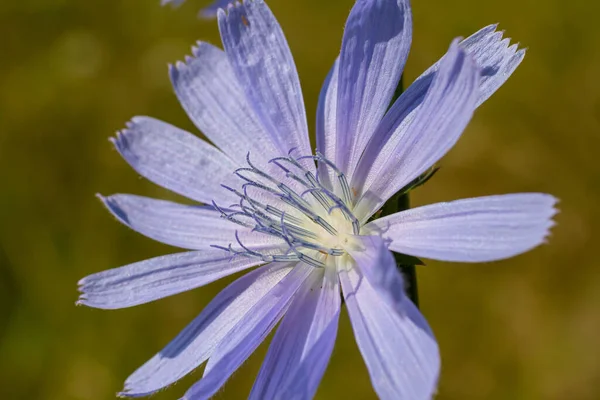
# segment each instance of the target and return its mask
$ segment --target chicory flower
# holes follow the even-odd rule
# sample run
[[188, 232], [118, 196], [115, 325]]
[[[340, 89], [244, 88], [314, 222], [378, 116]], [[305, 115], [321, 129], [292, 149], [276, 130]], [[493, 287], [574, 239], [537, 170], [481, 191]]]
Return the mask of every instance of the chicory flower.
[[80, 304], [103, 309], [116, 309], [138, 305], [199, 287], [236, 272], [257, 267], [228, 286], [174, 340], [127, 379], [122, 397], [146, 396], [172, 384], [207, 361], [203, 378], [188, 390], [185, 399], [205, 399], [214, 395], [279, 322], [278, 328], [249, 398], [254, 399], [313, 398], [335, 345], [342, 293], [357, 341], [378, 396], [383, 399], [428, 399], [435, 393], [441, 362], [436, 339], [424, 318], [404, 292], [404, 283], [391, 252], [446, 261], [479, 262], [503, 259], [524, 252], [542, 243], [553, 223], [555, 197], [534, 193], [481, 197], [419, 207], [378, 219], [371, 219], [388, 199], [426, 172], [455, 144], [478, 106], [505, 82], [525, 56], [491, 25], [462, 41], [454, 40], [446, 54], [411, 85], [388, 109], [411, 46], [412, 22], [409, 0], [357, 0], [348, 18], [340, 54], [323, 85], [317, 112], [317, 152], [312, 152], [299, 78], [287, 42], [274, 16], [262, 0], [248, 0], [217, 11], [224, 51], [201, 41], [185, 61], [169, 68], [176, 94], [191, 119], [214, 145], [164, 122], [148, 117], [136, 117], [112, 141], [121, 155], [141, 175], [159, 185], [204, 205], [191, 206], [126, 194], [100, 197], [111, 213], [124, 224], [150, 238], [190, 251], [150, 259], [88, 276], [80, 281]]

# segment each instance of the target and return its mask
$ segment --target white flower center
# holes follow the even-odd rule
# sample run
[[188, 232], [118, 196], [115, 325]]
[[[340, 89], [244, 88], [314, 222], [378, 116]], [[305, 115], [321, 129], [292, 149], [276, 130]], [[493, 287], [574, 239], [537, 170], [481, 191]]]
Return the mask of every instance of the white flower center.
[[[223, 186], [237, 195], [240, 199], [239, 203], [225, 209], [213, 203], [214, 207], [221, 212], [223, 218], [256, 231], [282, 239], [288, 248], [284, 251], [276, 254], [266, 254], [246, 247], [236, 234], [239, 249], [219, 247], [233, 254], [261, 258], [264, 262], [281, 261], [303, 261], [316, 267], [332, 266], [331, 259], [346, 254], [345, 248], [352, 242], [352, 236], [360, 233], [360, 223], [352, 212], [352, 194], [345, 175], [321, 155], [295, 158], [291, 156], [275, 158], [269, 161], [268, 172], [264, 172], [253, 165], [247, 155], [248, 167], [238, 169], [234, 173], [244, 182], [239, 189]], [[308, 159], [318, 161], [321, 168], [333, 171], [338, 180], [331, 185], [322, 183], [319, 178], [303, 165], [303, 161]]]

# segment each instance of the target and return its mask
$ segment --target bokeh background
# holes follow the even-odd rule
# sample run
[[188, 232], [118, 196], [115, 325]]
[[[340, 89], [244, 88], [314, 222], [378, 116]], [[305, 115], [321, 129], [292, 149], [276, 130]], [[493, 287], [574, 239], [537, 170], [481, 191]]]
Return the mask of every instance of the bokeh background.
[[[77, 280], [87, 274], [177, 250], [145, 238], [118, 224], [103, 208], [93, 194], [124, 192], [167, 198], [176, 197], [140, 178], [114, 151], [107, 140], [133, 115], [151, 115], [196, 132], [171, 91], [166, 64], [183, 58], [196, 39], [219, 43], [216, 22], [197, 20], [196, 11], [207, 2], [190, 0], [179, 9], [161, 8], [158, 0], [5, 0], [0, 3], [0, 399], [89, 400], [113, 399], [127, 376], [174, 337], [233, 277], [194, 291], [146, 305], [118, 311], [101, 311], [75, 306]], [[529, 49], [524, 62], [513, 76], [477, 113], [458, 145], [441, 162], [442, 169], [432, 181], [412, 194], [415, 205], [474, 196], [523, 191], [545, 191], [560, 197], [560, 213], [549, 244], [514, 259], [486, 264], [466, 265], [432, 262], [418, 270], [422, 307], [440, 342], [443, 364], [438, 400], [493, 399], [600, 399], [600, 38], [598, 2], [589, 0], [413, 0], [414, 40], [405, 75], [408, 83], [442, 55], [453, 37], [469, 35], [487, 24], [499, 22], [509, 35]], [[270, 4], [284, 28], [299, 69], [311, 127], [321, 82], [339, 50], [343, 24], [354, 0], [270, 0]], [[317, 395], [318, 399], [371, 399], [375, 397], [344, 312], [334, 355]], [[267, 348], [264, 344], [229, 382], [217, 398], [240, 399], [246, 398]], [[199, 371], [153, 399], [176, 399], [201, 375]]]

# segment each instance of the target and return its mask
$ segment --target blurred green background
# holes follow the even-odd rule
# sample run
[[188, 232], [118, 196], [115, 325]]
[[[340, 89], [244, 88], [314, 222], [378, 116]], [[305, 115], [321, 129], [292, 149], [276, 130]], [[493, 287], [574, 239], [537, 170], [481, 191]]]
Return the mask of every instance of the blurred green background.
[[[166, 198], [173, 196], [139, 177], [114, 151], [107, 140], [133, 115], [151, 115], [196, 132], [171, 91], [166, 64], [183, 58], [198, 38], [219, 44], [216, 22], [197, 20], [196, 12], [205, 2], [190, 0], [178, 10], [159, 7], [159, 0], [3, 0], [0, 9], [0, 399], [88, 400], [113, 399], [127, 376], [174, 337], [231, 278], [191, 292], [135, 308], [106, 312], [75, 306], [77, 280], [85, 275], [176, 250], [149, 240], [118, 224], [103, 208], [93, 195], [126, 192]], [[598, 2], [585, 0], [509, 0], [484, 2], [476, 0], [413, 0], [414, 39], [405, 77], [408, 83], [441, 56], [454, 36], [466, 36], [494, 21], [529, 50], [524, 62], [509, 81], [477, 113], [461, 141], [441, 163], [439, 175], [412, 195], [414, 205], [474, 196], [521, 191], [545, 191], [560, 197], [560, 213], [549, 244], [509, 261], [470, 265], [431, 262], [418, 270], [422, 307], [440, 342], [443, 362], [438, 399], [600, 399], [600, 210], [600, 38]], [[270, 5], [284, 28], [299, 69], [311, 126], [321, 83], [339, 49], [343, 24], [354, 0], [270, 0]], [[316, 397], [321, 398], [375, 399], [345, 313], [333, 357]], [[267, 347], [263, 345], [228, 383], [217, 399], [246, 398]], [[177, 399], [201, 374], [197, 372], [153, 399]]]

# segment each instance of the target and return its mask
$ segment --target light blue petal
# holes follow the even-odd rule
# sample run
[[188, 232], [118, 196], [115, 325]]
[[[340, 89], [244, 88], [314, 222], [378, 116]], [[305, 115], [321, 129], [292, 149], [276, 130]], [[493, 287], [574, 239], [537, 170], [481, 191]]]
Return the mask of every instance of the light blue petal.
[[299, 264], [256, 304], [252, 308], [228, 333], [223, 339], [209, 359], [202, 379], [192, 386], [185, 395], [184, 399], [194, 400], [207, 399], [214, 395], [237, 369], [251, 354], [265, 338], [280, 319], [287, 308], [291, 299], [314, 269], [315, 268], [304, 264]]
[[440, 359], [439, 350], [435, 339], [425, 320], [407, 297], [403, 295], [401, 314], [393, 310], [379, 292], [364, 275], [362, 269], [351, 264], [340, 267], [339, 274], [346, 304], [357, 343], [370, 374], [372, 385], [381, 400], [430, 400], [435, 393], [440, 369]]
[[[337, 97], [339, 64], [339, 60], [336, 60], [329, 72], [324, 82], [319, 96], [316, 117], [316, 133], [317, 151], [324, 155], [327, 159], [332, 161], [336, 159], [337, 129]], [[324, 164], [319, 164], [319, 177], [322, 184], [333, 190], [333, 183], [335, 178], [333, 169]]]
[[453, 147], [471, 118], [475, 109], [478, 92], [479, 70], [469, 55], [454, 41], [443, 59], [423, 102], [409, 127], [403, 131], [394, 148], [387, 148], [385, 153], [379, 154], [367, 177], [367, 184], [363, 189], [363, 193], [354, 211], [358, 218], [365, 221], [393, 195], [414, 179], [426, 171]]
[[[309, 399], [313, 398], [318, 386], [321, 381], [331, 355], [337, 332], [337, 322], [332, 321], [325, 329], [319, 338], [305, 355], [295, 374], [288, 380], [288, 385], [279, 398], [288, 399]], [[338, 298], [341, 294], [337, 293]]]
[[175, 382], [192, 371], [207, 360], [226, 334], [241, 320], [256, 303], [288, 274], [292, 268], [291, 264], [272, 263], [248, 273], [232, 283], [222, 291], [209, 303], [198, 317], [191, 323], [170, 343], [162, 350], [137, 370], [126, 380], [124, 390], [120, 395], [130, 397], [136, 397], [149, 395]]
[[229, 158], [209, 144], [189, 133], [164, 122], [148, 117], [135, 117], [128, 124], [126, 129], [118, 133], [112, 141], [119, 152], [128, 163], [141, 175], [153, 182], [172, 191], [197, 201], [210, 204], [212, 200], [227, 205], [239, 202], [237, 196], [221, 187], [221, 184], [234, 185], [237, 181], [233, 172], [238, 166]]
[[555, 205], [557, 201], [553, 196], [539, 193], [524, 193], [473, 198], [441, 203], [415, 208], [372, 221], [364, 229], [378, 232], [390, 241], [389, 248], [394, 251], [415, 256], [448, 261], [467, 262], [477, 262], [492, 261], [511, 257], [529, 250], [543, 243], [554, 223], [551, 219], [556, 212]]
[[249, 398], [251, 400], [286, 399], [312, 399], [324, 373], [333, 350], [336, 337], [340, 307], [340, 292], [337, 273], [333, 267], [325, 269], [316, 269], [295, 296], [272, 341], [267, 355], [256, 380]]
[[133, 195], [118, 194], [106, 197], [98, 196], [108, 209], [121, 223], [142, 234], [155, 240], [174, 246], [193, 250], [206, 249], [213, 245], [226, 247], [230, 244], [236, 244], [236, 233], [245, 246], [257, 249], [278, 244], [284, 245], [283, 240], [267, 235], [255, 232], [222, 218], [220, 213], [211, 207], [203, 206], [189, 206], [167, 201]]
[[302, 93], [295, 64], [283, 33], [277, 21], [268, 7], [262, 0], [247, 0], [243, 4], [237, 3], [228, 7], [227, 12], [220, 10], [218, 14], [219, 27], [224, 47], [236, 76], [246, 94], [247, 99], [262, 123], [264, 128], [273, 138], [277, 138], [281, 155], [285, 155], [294, 148], [299, 155], [312, 155], [309, 139]]
[[[388, 162], [388, 158], [395, 153], [395, 149], [402, 145], [405, 138], [406, 131], [411, 124], [422, 105], [425, 96], [442, 63], [442, 59], [436, 63], [415, 80], [389, 110], [369, 142], [356, 170], [352, 184], [357, 188], [368, 188], [379, 175], [378, 171]], [[496, 32], [496, 25], [491, 25], [482, 29], [460, 43], [461, 47], [472, 57], [479, 68], [481, 74], [477, 98], [477, 106], [491, 96], [508, 78], [521, 62], [525, 54], [525, 50], [518, 50], [516, 45], [509, 46], [509, 39], [502, 39], [502, 32]]]
[[402, 314], [404, 308], [405, 290], [403, 278], [397, 267], [392, 254], [383, 239], [379, 236], [355, 236], [354, 240], [358, 243], [358, 247], [348, 247], [348, 251], [364, 275], [370, 283], [392, 310]]
[[254, 161], [267, 161], [282, 154], [276, 147], [277, 138], [273, 138], [263, 129], [252, 108], [247, 102], [243, 91], [238, 83], [225, 52], [208, 43], [198, 42], [197, 47], [193, 48], [193, 57], [188, 57], [185, 63], [179, 62], [170, 68], [170, 75], [176, 93], [183, 107], [196, 125], [213, 143], [234, 160], [244, 160], [248, 152]]
[[408, 55], [412, 38], [412, 20], [409, 0], [358, 0], [352, 9], [346, 23], [339, 60], [339, 68], [337, 110], [337, 135], [336, 156], [333, 160], [339, 169], [351, 177], [354, 169], [365, 146], [388, 108], [401, 75]]
[[93, 274], [79, 281], [81, 295], [78, 303], [96, 308], [109, 309], [115, 309], [129, 307], [145, 303], [203, 286], [216, 280], [243, 270], [263, 263], [260, 259], [237, 256], [233, 258], [225, 251], [218, 249], [210, 249], [200, 251], [180, 253], [157, 257], [121, 267]]

